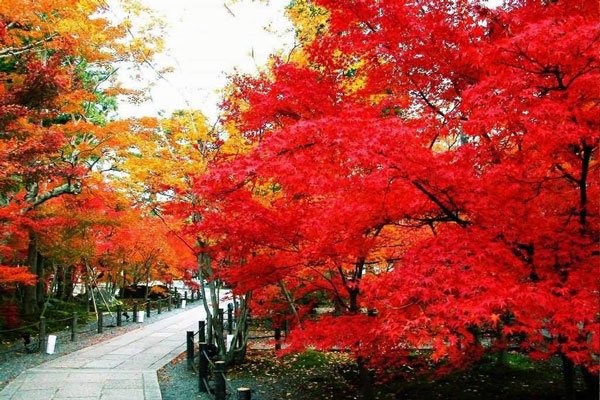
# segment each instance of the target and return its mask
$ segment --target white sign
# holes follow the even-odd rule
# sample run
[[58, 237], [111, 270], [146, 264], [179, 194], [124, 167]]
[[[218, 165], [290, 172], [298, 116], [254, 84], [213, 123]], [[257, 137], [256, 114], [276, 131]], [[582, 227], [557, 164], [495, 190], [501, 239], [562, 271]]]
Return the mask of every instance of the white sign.
[[185, 309], [186, 307], [186, 300], [182, 300], [181, 303], [181, 308]]
[[46, 350], [47, 354], [54, 354], [55, 347], [56, 343], [56, 340], [57, 336], [53, 335], [49, 335], [48, 337], [47, 348]]
[[143, 311], [138, 311], [138, 315], [137, 322], [139, 323], [143, 323], [144, 321], [144, 316], [145, 312]]

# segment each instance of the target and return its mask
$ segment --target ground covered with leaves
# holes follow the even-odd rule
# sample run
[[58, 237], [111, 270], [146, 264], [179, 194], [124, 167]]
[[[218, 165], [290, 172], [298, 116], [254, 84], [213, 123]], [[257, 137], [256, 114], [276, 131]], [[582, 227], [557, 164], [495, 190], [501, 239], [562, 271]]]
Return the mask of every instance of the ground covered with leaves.
[[[498, 400], [565, 400], [560, 361], [556, 360], [535, 363], [517, 354], [509, 354], [504, 366], [499, 366], [497, 358], [489, 357], [466, 370], [458, 371], [438, 379], [396, 379], [374, 386], [373, 399], [413, 399], [417, 400], [440, 399], [472, 400], [484, 398]], [[253, 399], [262, 400], [292, 399], [297, 400], [324, 399], [361, 399], [359, 372], [355, 362], [344, 354], [309, 351], [299, 354], [278, 358], [270, 351], [254, 351], [249, 353], [248, 360], [245, 364], [231, 368], [227, 373], [232, 388], [249, 387], [253, 389]], [[211, 398], [198, 394], [197, 375], [186, 370], [185, 357], [180, 357], [158, 372], [164, 400], [186, 398]], [[578, 380], [578, 390], [583, 393], [583, 383]]]

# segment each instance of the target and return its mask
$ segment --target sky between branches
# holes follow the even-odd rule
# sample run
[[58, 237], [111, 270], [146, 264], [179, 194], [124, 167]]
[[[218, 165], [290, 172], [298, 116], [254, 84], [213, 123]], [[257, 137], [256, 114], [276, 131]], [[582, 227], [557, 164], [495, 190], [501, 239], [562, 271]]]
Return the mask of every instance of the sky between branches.
[[[226, 85], [226, 74], [236, 71], [257, 72], [257, 66], [264, 65], [270, 54], [278, 50], [283, 51], [292, 47], [294, 38], [291, 24], [285, 17], [285, 7], [288, 2], [281, 0], [267, 2], [246, 0], [224, 5], [224, 0], [142, 0], [143, 4], [155, 10], [167, 25], [165, 35], [165, 52], [157, 57], [156, 66], [172, 66], [174, 71], [166, 75], [166, 80], [158, 79], [156, 72], [146, 66], [142, 66], [140, 71], [144, 82], [154, 82], [151, 91], [151, 100], [143, 104], [129, 104], [124, 101], [120, 104], [119, 116], [126, 117], [156, 116], [161, 111], [168, 113], [178, 109], [189, 108], [187, 102], [194, 108], [201, 110], [213, 121], [217, 114], [216, 107], [220, 98], [218, 91]], [[120, 77], [130, 87], [128, 74], [124, 70]]]
[[[140, 74], [142, 79], [137, 85], [152, 83], [151, 99], [143, 104], [132, 104], [123, 100], [120, 104], [119, 115], [125, 117], [157, 116], [161, 113], [170, 114], [173, 110], [192, 108], [200, 110], [213, 122], [218, 114], [217, 106], [220, 99], [219, 89], [226, 85], [226, 74], [236, 71], [255, 73], [259, 66], [264, 65], [270, 55], [277, 52], [289, 52], [294, 42], [292, 26], [285, 16], [285, 9], [289, 0], [275, 0], [267, 1], [243, 0], [234, 2], [219, 0], [141, 0], [144, 5], [155, 10], [166, 24], [164, 53], [157, 57], [156, 67], [172, 66], [174, 71], [165, 75], [166, 80], [158, 78], [156, 71], [146, 66], [136, 66], [135, 70], [121, 71], [120, 76], [128, 88], [136, 85], [129, 77], [133, 74]], [[497, 7], [503, 0], [487, 0], [487, 7]]]

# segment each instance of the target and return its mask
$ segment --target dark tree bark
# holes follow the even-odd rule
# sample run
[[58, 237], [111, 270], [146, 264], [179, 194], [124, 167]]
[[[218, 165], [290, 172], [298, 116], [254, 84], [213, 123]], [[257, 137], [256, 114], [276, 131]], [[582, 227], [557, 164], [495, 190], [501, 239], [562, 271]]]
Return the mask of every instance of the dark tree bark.
[[359, 357], [357, 360], [359, 371], [360, 387], [361, 395], [363, 400], [370, 400], [375, 398], [374, 381], [372, 373], [367, 367], [363, 359]]
[[42, 306], [45, 300], [46, 289], [45, 286], [45, 271], [44, 258], [42, 254], [38, 252], [36, 262], [36, 272], [38, 280], [36, 287], [36, 295], [38, 307]]
[[55, 295], [57, 299], [64, 300], [65, 295], [66, 283], [67, 276], [66, 273], [66, 268], [62, 266], [59, 266], [55, 268], [56, 272], [56, 291]]
[[[25, 316], [31, 316], [38, 312], [38, 308], [37, 289], [36, 285], [29, 285], [24, 287], [23, 298], [23, 305]], [[38, 254], [37, 247], [37, 239], [35, 233], [29, 231], [29, 239], [27, 263], [29, 267], [29, 272], [37, 275], [37, 258]]]
[[586, 400], [598, 400], [600, 396], [600, 380], [598, 375], [595, 375], [589, 372], [585, 367], [581, 367], [582, 374], [584, 379], [584, 381], [586, 388]]
[[562, 361], [564, 384], [566, 399], [571, 400], [576, 400], [575, 381], [575, 373], [574, 364], [572, 360], [571, 360], [562, 353], [560, 355]]
[[75, 277], [75, 268], [72, 266], [67, 266], [64, 271], [64, 279], [63, 300], [67, 301], [73, 298], [74, 285]]

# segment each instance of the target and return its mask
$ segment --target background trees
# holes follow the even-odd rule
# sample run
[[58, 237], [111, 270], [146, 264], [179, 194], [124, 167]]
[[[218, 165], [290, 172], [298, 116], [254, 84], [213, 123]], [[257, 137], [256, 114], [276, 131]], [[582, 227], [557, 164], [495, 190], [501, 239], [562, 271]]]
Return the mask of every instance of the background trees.
[[[4, 285], [24, 284], [16, 295], [22, 299], [25, 315], [32, 316], [40, 310], [51, 275], [72, 276], [74, 265], [85, 265], [95, 253], [95, 229], [114, 216], [109, 209], [115, 204], [102, 197], [107, 188], [99, 174], [114, 170], [131, 145], [126, 140], [129, 127], [127, 122], [114, 120], [111, 114], [115, 109], [115, 95], [134, 93], [124, 89], [113, 79], [120, 62], [148, 62], [160, 47], [160, 40], [151, 28], [138, 38], [129, 20], [118, 20], [113, 10], [105, 2], [58, 0], [37, 2], [21, 1], [4, 2], [0, 7], [0, 211], [3, 230], [0, 264], [6, 278]], [[133, 14], [145, 11], [134, 2], [125, 1], [118, 4]], [[53, 272], [46, 270], [57, 261], [66, 263]], [[62, 197], [84, 195], [84, 201], [67, 200]], [[155, 21], [148, 13], [145, 18], [153, 25]], [[63, 243], [56, 243], [58, 238], [66, 239]]]

